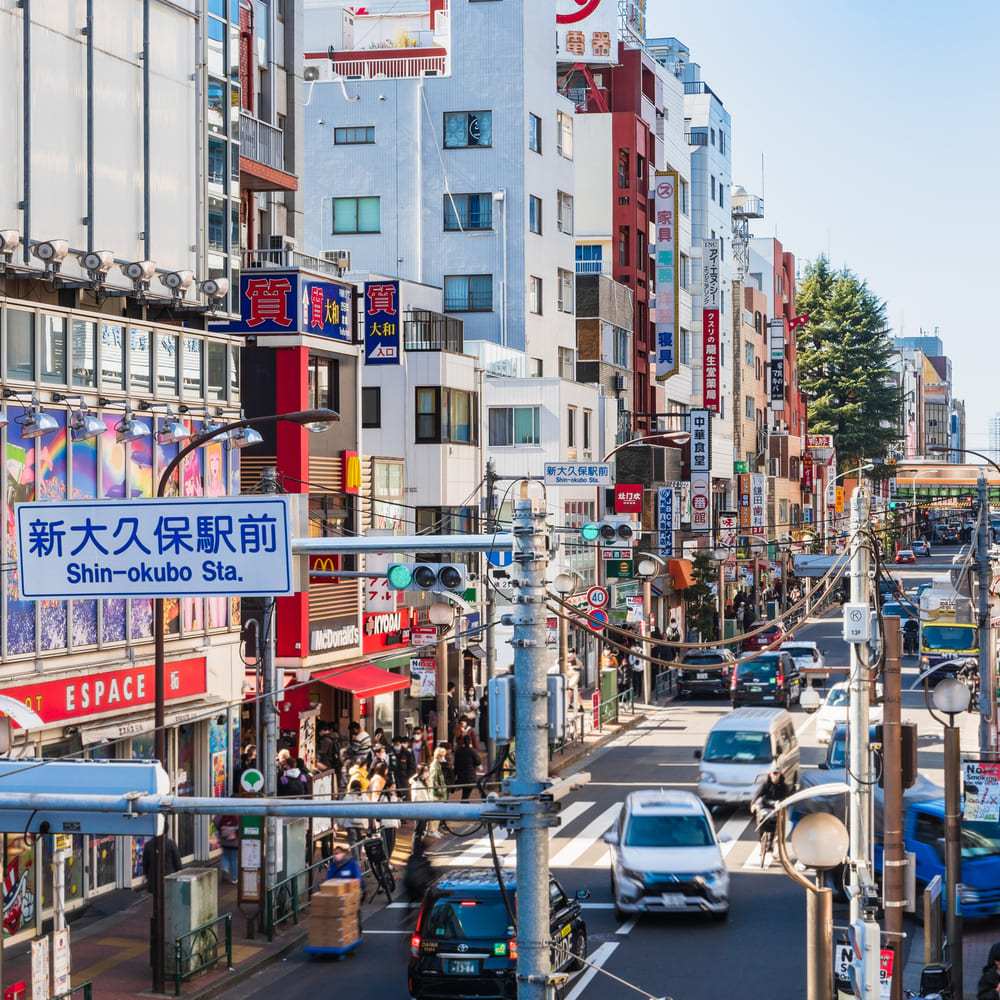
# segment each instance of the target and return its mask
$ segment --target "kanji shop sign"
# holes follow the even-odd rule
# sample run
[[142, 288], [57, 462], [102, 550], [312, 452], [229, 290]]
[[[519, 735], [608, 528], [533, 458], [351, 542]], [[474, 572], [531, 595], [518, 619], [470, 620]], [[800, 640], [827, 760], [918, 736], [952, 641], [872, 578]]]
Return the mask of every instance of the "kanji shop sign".
[[[80, 719], [110, 711], [127, 712], [139, 707], [155, 704], [154, 666], [150, 664], [91, 674], [76, 674], [65, 679], [45, 680], [4, 688], [4, 694], [23, 702], [33, 710], [48, 724]], [[207, 690], [206, 660], [202, 657], [166, 663], [165, 698], [169, 701], [204, 694]]]
[[353, 286], [314, 278], [295, 270], [285, 272], [268, 270], [241, 274], [240, 287], [241, 320], [227, 324], [213, 325], [213, 329], [231, 333], [260, 334], [301, 333], [318, 335], [352, 343], [352, 314]]
[[720, 380], [721, 324], [720, 312], [721, 298], [721, 273], [722, 241], [718, 239], [703, 240], [702, 273], [703, 292], [702, 313], [703, 357], [703, 407], [718, 413], [720, 409]]
[[643, 489], [641, 485], [621, 484], [615, 484], [615, 513], [619, 514], [630, 513], [642, 513]]
[[20, 503], [15, 505], [19, 597], [24, 599], [260, 595], [285, 595], [293, 593], [290, 497], [183, 498]]
[[690, 411], [691, 448], [691, 472], [709, 473], [711, 466], [711, 418], [708, 410], [702, 409], [695, 409]]
[[618, 0], [556, 0], [556, 26], [558, 50], [562, 58], [572, 63], [611, 63], [617, 59], [618, 12]]
[[656, 346], [656, 380], [662, 381], [679, 372], [679, 361], [676, 349], [676, 337], [678, 325], [678, 285], [679, 277], [677, 265], [677, 173], [657, 171], [656, 175], [655, 204]]
[[365, 365], [400, 364], [400, 354], [399, 282], [395, 281], [365, 282], [364, 300], [365, 322]]
[[695, 532], [708, 532], [711, 527], [711, 480], [709, 474], [693, 473], [690, 480], [691, 500], [691, 530]]

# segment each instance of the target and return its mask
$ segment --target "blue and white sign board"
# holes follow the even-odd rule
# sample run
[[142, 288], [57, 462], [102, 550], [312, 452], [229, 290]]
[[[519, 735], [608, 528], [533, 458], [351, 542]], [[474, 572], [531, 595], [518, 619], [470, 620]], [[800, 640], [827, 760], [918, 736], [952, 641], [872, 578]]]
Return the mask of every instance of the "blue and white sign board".
[[510, 566], [513, 562], [513, 551], [509, 549], [507, 550], [490, 550], [486, 552], [486, 558], [490, 565], [499, 568], [504, 568]]
[[287, 595], [293, 593], [290, 496], [49, 502], [16, 504], [18, 585], [21, 598], [183, 597], [235, 595]]
[[562, 463], [546, 463], [544, 470], [544, 481], [546, 485], [577, 485], [608, 486], [612, 485], [611, 467], [610, 463], [588, 463], [564, 462]]
[[671, 557], [673, 553], [673, 531], [678, 527], [679, 513], [679, 507], [674, 486], [665, 486], [658, 489], [657, 517], [658, 539], [658, 554], [662, 557]]

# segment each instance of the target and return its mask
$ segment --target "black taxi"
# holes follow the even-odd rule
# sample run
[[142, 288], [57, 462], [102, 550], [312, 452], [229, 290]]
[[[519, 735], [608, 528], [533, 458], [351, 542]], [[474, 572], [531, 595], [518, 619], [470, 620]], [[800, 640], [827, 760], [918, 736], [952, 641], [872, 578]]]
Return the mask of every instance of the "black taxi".
[[[470, 997], [494, 1000], [517, 1000], [516, 968], [517, 952], [516, 934], [494, 870], [490, 869], [457, 869], [439, 877], [426, 892], [411, 941], [408, 974], [409, 995], [416, 1000], [455, 1000]], [[587, 933], [579, 901], [589, 897], [588, 890], [580, 890], [570, 898], [555, 878], [550, 876], [549, 884], [552, 972], [575, 972], [581, 970], [587, 953]], [[506, 869], [500, 874], [512, 908], [516, 911], [516, 872]]]

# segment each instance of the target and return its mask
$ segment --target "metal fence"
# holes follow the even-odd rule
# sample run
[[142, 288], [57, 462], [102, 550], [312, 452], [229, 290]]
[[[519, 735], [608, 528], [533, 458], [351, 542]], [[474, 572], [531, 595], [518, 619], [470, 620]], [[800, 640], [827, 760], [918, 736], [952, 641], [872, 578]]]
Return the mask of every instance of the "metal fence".
[[[287, 877], [267, 890], [265, 918], [268, 941], [273, 941], [276, 928], [288, 920], [298, 925], [300, 914], [310, 906], [312, 892], [325, 878], [325, 874], [331, 862], [332, 857], [326, 857]], [[317, 878], [316, 872], [322, 872], [322, 877]]]
[[[174, 967], [175, 995], [180, 997], [182, 981], [205, 969], [214, 967], [221, 957], [219, 946], [223, 946], [228, 970], [233, 972], [232, 959], [232, 913], [226, 913], [175, 938], [174, 947]], [[224, 924], [223, 938], [220, 942], [218, 930], [219, 924]]]
[[91, 1000], [92, 996], [92, 982], [87, 980], [68, 991], [53, 997], [52, 1000], [65, 1000], [82, 991], [83, 1000]]

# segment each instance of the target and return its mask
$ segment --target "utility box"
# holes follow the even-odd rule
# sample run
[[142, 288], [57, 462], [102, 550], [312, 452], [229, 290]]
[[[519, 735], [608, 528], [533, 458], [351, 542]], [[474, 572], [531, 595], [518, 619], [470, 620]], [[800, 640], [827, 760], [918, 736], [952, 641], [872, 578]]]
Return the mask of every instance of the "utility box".
[[601, 725], [617, 721], [618, 713], [618, 678], [617, 671], [613, 668], [601, 668], [599, 695], [600, 700], [599, 717]]
[[[304, 817], [296, 818], [278, 818], [276, 821], [283, 824], [283, 856], [281, 861], [284, 878], [288, 878], [304, 870], [306, 866], [306, 845], [308, 834], [308, 818]], [[300, 884], [300, 903], [308, 901], [309, 893], [308, 879], [299, 879]]]
[[165, 920], [164, 929], [165, 951], [165, 968], [168, 978], [178, 974], [175, 943], [177, 938], [182, 938], [180, 975], [185, 975], [213, 960], [217, 954], [217, 929], [213, 927], [200, 934], [185, 938], [191, 931], [215, 920], [218, 916], [218, 893], [217, 872], [216, 868], [190, 868], [164, 877], [164, 892]]

